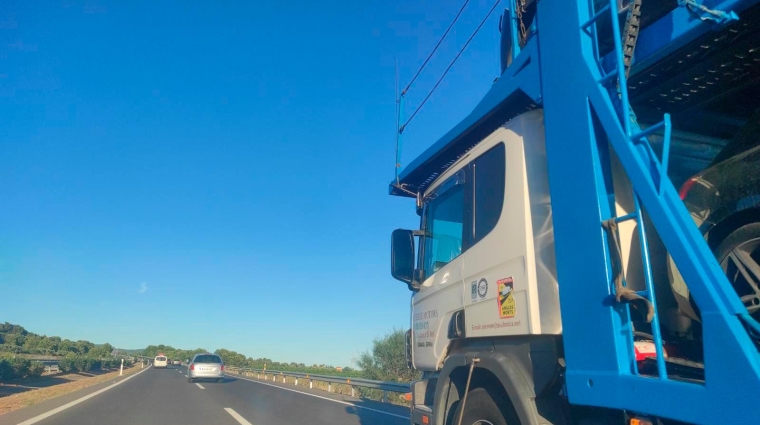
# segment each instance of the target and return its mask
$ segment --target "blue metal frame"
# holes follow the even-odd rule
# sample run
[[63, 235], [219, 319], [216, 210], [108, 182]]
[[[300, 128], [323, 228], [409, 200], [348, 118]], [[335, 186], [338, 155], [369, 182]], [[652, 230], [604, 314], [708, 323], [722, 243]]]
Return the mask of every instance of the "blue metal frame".
[[[400, 174], [400, 185], [413, 193], [423, 188], [445, 168], [509, 118], [537, 105], [544, 107], [547, 154], [563, 324], [567, 392], [570, 403], [628, 410], [693, 423], [747, 424], [755, 419], [751, 410], [760, 394], [760, 355], [747, 332], [760, 330], [760, 326], [750, 318], [684, 207], [666, 173], [670, 125], [667, 116], [661, 125], [666, 134], [662, 161], [655, 156], [629, 109], [620, 42], [616, 40], [616, 50], [604, 60], [599, 58], [593, 21], [593, 0], [543, 0], [537, 3], [536, 33], [473, 112], [415, 160]], [[628, 306], [611, 301], [614, 295], [613, 274], [607, 237], [600, 223], [613, 218], [614, 196], [610, 170], [610, 148], [615, 152], [634, 189], [637, 209], [633, 215], [616, 219], [640, 219], [640, 202], [684, 278], [701, 311], [704, 343], [705, 382], [695, 383], [668, 379], [660, 349], [658, 355], [659, 374], [655, 377], [638, 376], [630, 334], [632, 330]], [[712, 28], [714, 24], [701, 21], [680, 7], [642, 32], [636, 52], [640, 68], [659, 59]], [[703, 3], [710, 8], [740, 12], [760, 0], [707, 0]], [[647, 271], [645, 296], [654, 298], [652, 276]], [[639, 224], [646, 270], [648, 266], [645, 229]], [[615, 65], [611, 74], [603, 71], [601, 63]], [[410, 196], [393, 185], [390, 193]], [[611, 0], [609, 13], [616, 13], [616, 0]], [[616, 19], [612, 19], [614, 35], [619, 33]], [[619, 80], [622, 90], [611, 90]]]
[[[654, 156], [636, 125], [629, 117], [624, 78], [620, 69], [622, 53], [616, 41], [616, 77], [621, 83], [620, 98], [601, 82], [605, 77], [595, 54], [595, 40], [579, 29], [593, 17], [592, 5], [584, 1], [544, 0], [538, 4], [540, 55], [550, 181], [551, 188], [567, 369], [566, 382], [569, 399], [572, 403], [630, 410], [695, 423], [747, 423], [752, 420], [746, 410], [760, 392], [760, 355], [750, 339], [740, 316], [747, 314], [688, 214], [670, 181], [663, 178], [666, 168]], [[620, 306], [602, 302], [613, 294], [609, 284], [612, 278], [607, 242], [599, 223], [612, 217], [614, 194], [605, 165], [608, 142], [621, 162], [641, 203], [688, 285], [702, 313], [706, 378], [703, 384], [670, 380], [660, 371], [659, 377], [642, 377], [630, 372], [634, 355], [625, 343], [630, 326]], [[651, 277], [647, 276], [647, 289], [651, 294]], [[660, 369], [665, 366], [658, 355]]]

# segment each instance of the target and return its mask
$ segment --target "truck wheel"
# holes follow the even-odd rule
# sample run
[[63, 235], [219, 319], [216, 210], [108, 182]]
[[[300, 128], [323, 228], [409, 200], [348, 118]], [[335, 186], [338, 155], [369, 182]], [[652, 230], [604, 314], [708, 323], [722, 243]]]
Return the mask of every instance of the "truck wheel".
[[194, 383], [194, 379], [190, 378], [187, 379], [188, 383]]
[[[509, 422], [504, 416], [499, 406], [505, 406], [510, 410], [512, 410], [511, 404], [506, 400], [492, 394], [484, 388], [477, 388], [472, 390], [468, 393], [461, 425], [515, 425], [519, 423], [515, 416], [511, 411]], [[450, 418], [450, 425], [457, 425], [462, 407], [460, 400], [454, 413]]]
[[750, 223], [735, 230], [724, 239], [715, 250], [715, 256], [749, 313], [759, 320], [760, 318], [760, 223]]

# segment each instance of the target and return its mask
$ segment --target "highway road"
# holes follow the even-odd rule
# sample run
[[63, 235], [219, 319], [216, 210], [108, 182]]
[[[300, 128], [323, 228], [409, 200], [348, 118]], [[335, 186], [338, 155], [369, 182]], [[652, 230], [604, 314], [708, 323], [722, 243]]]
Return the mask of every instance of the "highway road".
[[90, 388], [34, 406], [0, 416], [0, 424], [81, 425], [170, 425], [175, 424], [198, 425], [282, 425], [305, 424], [354, 425], [409, 424], [408, 408], [348, 397], [287, 385], [231, 376], [222, 383], [209, 382], [187, 383], [185, 367], [176, 366], [168, 369], [149, 368], [125, 379], [98, 387]]

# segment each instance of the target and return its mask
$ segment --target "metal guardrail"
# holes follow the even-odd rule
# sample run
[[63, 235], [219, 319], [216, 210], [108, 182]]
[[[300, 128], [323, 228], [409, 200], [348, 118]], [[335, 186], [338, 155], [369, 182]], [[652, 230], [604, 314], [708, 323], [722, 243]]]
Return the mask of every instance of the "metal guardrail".
[[373, 380], [361, 378], [343, 377], [282, 371], [258, 369], [233, 367], [234, 366], [225, 366], [226, 370], [235, 373], [242, 374], [246, 373], [255, 374], [260, 379], [269, 380], [269, 375], [275, 383], [277, 378], [281, 378], [284, 384], [287, 377], [291, 377], [295, 378], [295, 385], [298, 385], [298, 379], [306, 379], [309, 383], [309, 388], [313, 388], [313, 381], [328, 382], [328, 392], [332, 392], [332, 384], [351, 385], [351, 396], [355, 397], [355, 387], [360, 387], [377, 389], [383, 391], [382, 402], [388, 402], [387, 392], [404, 393], [410, 393], [411, 389], [411, 384], [407, 382], [389, 382]]
[[29, 358], [30, 361], [35, 362], [42, 363], [44, 366], [44, 372], [49, 373], [60, 372], [59, 365], [58, 367], [59, 359], [45, 359]]
[[[44, 365], [44, 371], [47, 373], [57, 373], [61, 371], [59, 365], [60, 359], [50, 359], [28, 358], [29, 361], [41, 363]], [[113, 357], [118, 359], [122, 358], [129, 361], [134, 361], [135, 357], [129, 356], [118, 355]]]

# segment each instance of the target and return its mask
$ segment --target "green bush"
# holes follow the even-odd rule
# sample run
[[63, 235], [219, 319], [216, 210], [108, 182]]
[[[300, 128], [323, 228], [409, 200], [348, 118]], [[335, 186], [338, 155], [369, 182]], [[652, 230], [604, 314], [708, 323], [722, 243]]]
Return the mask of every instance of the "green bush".
[[12, 368], [9, 359], [5, 358], [0, 358], [0, 379], [9, 379], [12, 374]]
[[78, 372], [77, 367], [74, 360], [75, 360], [74, 356], [67, 356], [59, 360], [59, 365], [58, 363], [59, 369], [63, 372]]
[[[22, 378], [28, 376], [40, 376], [38, 375], [34, 375], [37, 371], [36, 366], [32, 371], [31, 368], [33, 363], [29, 360], [24, 358], [6, 356], [2, 356], [0, 359], [0, 378], [5, 380]], [[42, 369], [44, 370], [44, 365]]]
[[76, 363], [78, 372], [87, 372], [95, 369], [96, 364], [96, 360], [92, 358], [85, 356], [77, 356]]
[[116, 359], [100, 359], [87, 356], [69, 354], [64, 358], [59, 360], [59, 369], [63, 372], [67, 372], [71, 373], [76, 372], [86, 372], [95, 370], [112, 368], [116, 367], [118, 360]]
[[27, 359], [18, 357], [10, 359], [10, 362], [12, 371], [12, 375], [9, 379], [22, 378], [27, 375], [31, 361]]
[[27, 376], [32, 377], [38, 377], [42, 375], [43, 373], [45, 368], [43, 363], [39, 362], [31, 362], [30, 367], [29, 365]]
[[86, 363], [85, 358], [81, 356], [75, 356], [74, 360], [73, 360], [76, 372], [82, 372], [88, 370]]

